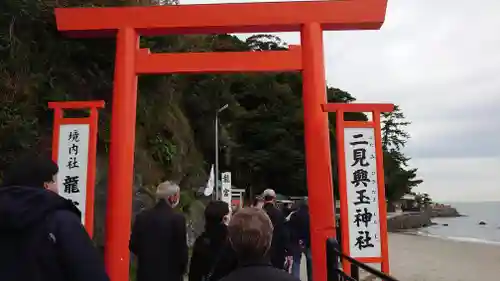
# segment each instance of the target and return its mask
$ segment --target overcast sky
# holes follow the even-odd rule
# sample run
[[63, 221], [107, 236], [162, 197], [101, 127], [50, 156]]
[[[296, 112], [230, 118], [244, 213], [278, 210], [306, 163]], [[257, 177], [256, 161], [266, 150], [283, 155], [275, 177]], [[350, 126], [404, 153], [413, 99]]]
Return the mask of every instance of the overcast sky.
[[[380, 31], [325, 32], [325, 55], [328, 84], [348, 91], [361, 102], [390, 102], [400, 105], [412, 125], [407, 128], [412, 137], [406, 151], [407, 155], [413, 158], [410, 165], [419, 168], [419, 175], [425, 182], [415, 191], [428, 192], [435, 200], [448, 201], [500, 201], [500, 91], [500, 0], [467, 1], [463, 0], [391, 0], [389, 4], [385, 23]], [[182, 4], [237, 2], [267, 2], [241, 0], [223, 1], [181, 0]], [[300, 44], [298, 33], [277, 34], [290, 44]]]

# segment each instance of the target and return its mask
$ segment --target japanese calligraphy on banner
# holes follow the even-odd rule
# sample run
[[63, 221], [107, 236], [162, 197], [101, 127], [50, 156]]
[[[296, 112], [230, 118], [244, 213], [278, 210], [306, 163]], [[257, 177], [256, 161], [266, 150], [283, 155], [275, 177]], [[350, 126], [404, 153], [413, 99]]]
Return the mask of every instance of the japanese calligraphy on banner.
[[82, 218], [82, 223], [85, 223], [85, 218], [87, 191], [86, 193], [87, 181], [88, 155], [89, 141], [89, 124], [65, 124], [60, 126], [59, 131], [58, 164], [59, 170], [57, 177], [57, 185], [61, 196], [72, 201], [81, 212]]
[[231, 173], [229, 172], [225, 172], [221, 174], [222, 182], [221, 188], [222, 190], [222, 195], [221, 200], [231, 205], [232, 195], [231, 175]]
[[347, 196], [347, 210], [349, 221], [349, 253], [353, 258], [372, 257], [381, 257], [381, 234], [379, 210], [376, 156], [374, 128], [344, 128], [344, 143], [346, 174]]

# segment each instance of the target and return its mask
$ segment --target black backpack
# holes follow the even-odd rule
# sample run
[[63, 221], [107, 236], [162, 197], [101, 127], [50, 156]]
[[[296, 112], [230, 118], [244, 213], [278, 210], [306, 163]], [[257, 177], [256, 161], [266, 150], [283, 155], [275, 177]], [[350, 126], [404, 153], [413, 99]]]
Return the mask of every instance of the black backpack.
[[65, 281], [62, 264], [60, 262], [57, 249], [57, 238], [52, 230], [55, 228], [49, 216], [23, 230], [0, 230], [0, 280], [5, 281]]

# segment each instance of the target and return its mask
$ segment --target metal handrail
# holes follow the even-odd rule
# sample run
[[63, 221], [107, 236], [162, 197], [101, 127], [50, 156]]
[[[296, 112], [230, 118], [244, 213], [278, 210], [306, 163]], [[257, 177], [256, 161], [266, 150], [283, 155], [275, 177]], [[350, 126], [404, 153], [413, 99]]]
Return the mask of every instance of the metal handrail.
[[[327, 259], [328, 267], [328, 281], [359, 281], [359, 268], [364, 270], [378, 278], [384, 281], [399, 281], [399, 280], [380, 271], [364, 263], [360, 262], [353, 258], [341, 252], [339, 243], [333, 238], [328, 238], [326, 242]], [[344, 259], [351, 263], [351, 276], [347, 275], [340, 267], [340, 260]]]

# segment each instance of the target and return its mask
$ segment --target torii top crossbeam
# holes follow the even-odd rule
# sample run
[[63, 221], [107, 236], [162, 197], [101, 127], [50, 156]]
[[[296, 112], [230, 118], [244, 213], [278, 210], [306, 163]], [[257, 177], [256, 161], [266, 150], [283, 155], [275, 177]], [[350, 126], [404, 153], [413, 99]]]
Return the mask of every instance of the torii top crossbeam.
[[178, 5], [139, 7], [87, 8], [72, 8], [56, 9], [57, 26], [60, 31], [67, 32], [74, 36], [113, 36], [116, 30], [127, 27], [135, 28], [140, 35], [191, 34], [270, 32], [283, 32], [300, 31], [301, 25], [312, 22], [321, 24], [322, 30], [344, 30], [379, 29], [384, 22], [387, 0], [351, 0], [347, 1], [310, 1], [288, 2], [250, 3], [222, 4]]

